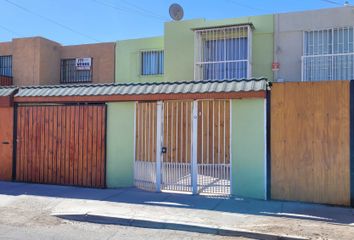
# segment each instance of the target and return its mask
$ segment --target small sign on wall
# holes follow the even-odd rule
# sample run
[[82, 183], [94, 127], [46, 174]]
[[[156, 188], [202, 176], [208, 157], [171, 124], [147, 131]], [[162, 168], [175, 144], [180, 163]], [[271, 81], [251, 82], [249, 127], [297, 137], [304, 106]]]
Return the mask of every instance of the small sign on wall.
[[279, 71], [280, 67], [280, 63], [278, 62], [273, 62], [272, 65], [272, 71]]
[[90, 70], [91, 68], [92, 59], [90, 58], [76, 58], [75, 65], [77, 70]]

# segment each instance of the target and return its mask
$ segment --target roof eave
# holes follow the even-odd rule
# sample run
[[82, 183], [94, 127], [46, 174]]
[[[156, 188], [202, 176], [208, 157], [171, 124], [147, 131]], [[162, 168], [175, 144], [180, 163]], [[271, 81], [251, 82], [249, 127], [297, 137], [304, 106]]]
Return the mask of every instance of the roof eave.
[[253, 30], [255, 30], [255, 26], [250, 22], [245, 22], [247, 23], [230, 24], [221, 25], [213, 26], [199, 27], [195, 28], [191, 28], [192, 31], [205, 30], [211, 29], [224, 28], [230, 27], [245, 26], [251, 26], [249, 27]]

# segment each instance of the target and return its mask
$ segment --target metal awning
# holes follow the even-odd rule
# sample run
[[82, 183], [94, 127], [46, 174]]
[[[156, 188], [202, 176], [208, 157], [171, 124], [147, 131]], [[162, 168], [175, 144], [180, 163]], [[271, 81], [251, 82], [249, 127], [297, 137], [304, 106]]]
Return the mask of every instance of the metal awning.
[[25, 97], [43, 97], [76, 96], [101, 96], [124, 95], [137, 95], [160, 94], [185, 94], [196, 93], [200, 94], [205, 93], [225, 93], [238, 92], [261, 91], [266, 90], [269, 84], [265, 78], [260, 78], [258, 79], [224, 80], [220, 81], [191, 81], [171, 82], [149, 83], [123, 83], [101, 84], [88, 84], [66, 85], [31, 86], [27, 87], [20, 87], [18, 93], [14, 96], [18, 98]]
[[0, 87], [0, 107], [8, 107], [12, 105], [13, 101], [13, 96], [18, 90], [19, 89], [13, 86], [12, 86], [10, 87]]

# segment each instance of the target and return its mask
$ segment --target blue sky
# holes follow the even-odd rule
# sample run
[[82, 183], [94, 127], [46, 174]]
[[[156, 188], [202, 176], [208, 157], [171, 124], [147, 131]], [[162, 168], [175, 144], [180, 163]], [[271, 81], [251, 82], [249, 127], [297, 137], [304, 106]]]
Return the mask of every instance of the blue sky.
[[163, 35], [163, 22], [169, 21], [168, 6], [175, 2], [183, 6], [185, 13], [184, 19], [202, 18], [211, 19], [233, 18], [243, 16], [260, 15], [273, 13], [335, 7], [344, 2], [339, 0], [222, 0], [100, 0], [0, 0], [0, 41], [7, 41], [17, 37], [42, 36], [58, 42], [65, 45], [112, 41], [135, 38]]

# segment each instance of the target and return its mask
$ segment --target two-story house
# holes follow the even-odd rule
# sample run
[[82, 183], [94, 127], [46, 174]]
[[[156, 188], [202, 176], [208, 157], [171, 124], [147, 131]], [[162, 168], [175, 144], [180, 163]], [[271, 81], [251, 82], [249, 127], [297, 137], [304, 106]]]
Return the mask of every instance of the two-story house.
[[4, 42], [0, 43], [0, 73], [2, 85], [19, 85], [17, 86], [32, 85], [65, 84], [88, 83], [107, 83], [114, 82], [115, 60], [115, 56], [114, 51], [115, 47], [115, 43], [105, 43], [65, 46], [53, 41], [40, 37], [31, 37], [29, 38], [16, 38], [9, 42]]
[[200, 19], [165, 22], [164, 27], [164, 35], [159, 37], [117, 41], [116, 56], [118, 60], [116, 64], [116, 82], [174, 81], [191, 80], [215, 80], [265, 77], [275, 81], [309, 81], [354, 79], [354, 57], [353, 37], [354, 7], [344, 7], [298, 12], [285, 13], [220, 20], [211, 20]]

